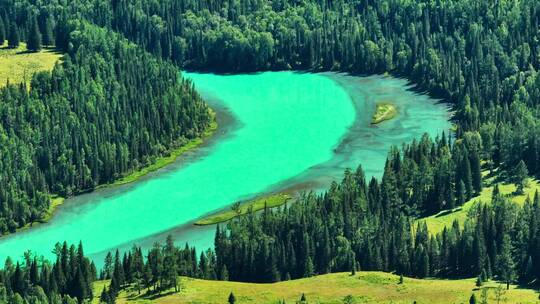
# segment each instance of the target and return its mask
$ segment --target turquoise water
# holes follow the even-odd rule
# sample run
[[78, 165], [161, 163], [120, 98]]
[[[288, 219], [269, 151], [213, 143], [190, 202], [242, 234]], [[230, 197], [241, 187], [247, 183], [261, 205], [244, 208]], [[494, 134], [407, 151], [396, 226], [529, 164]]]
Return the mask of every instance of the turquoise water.
[[[425, 132], [434, 136], [450, 128], [448, 110], [444, 105], [413, 91], [405, 80], [381, 76], [359, 77], [331, 73], [317, 74], [286, 72], [268, 72], [248, 75], [222, 75], [187, 73], [203, 96], [218, 113], [219, 128], [216, 136], [200, 148], [185, 155], [174, 164], [155, 172], [132, 184], [97, 191], [69, 199], [58, 210], [51, 222], [0, 239], [0, 260], [7, 256], [20, 257], [26, 249], [50, 257], [54, 243], [66, 240], [72, 243], [83, 241], [86, 253], [100, 261], [105, 251], [117, 248], [125, 249], [135, 243], [146, 248], [172, 234], [179, 243], [187, 241], [199, 248], [205, 248], [212, 245], [215, 226], [195, 227], [193, 221], [205, 215], [227, 207], [233, 202], [273, 191], [290, 190], [323, 189], [333, 180], [339, 179], [346, 167], [355, 167], [361, 162], [368, 176], [380, 176], [388, 148], [418, 138]], [[399, 114], [396, 118], [376, 126], [369, 125], [375, 106], [378, 101], [391, 101], [397, 105]]]
[[18, 256], [28, 249], [48, 256], [55, 242], [61, 241], [78, 242], [82, 239], [87, 254], [95, 253], [175, 227], [238, 200], [265, 190], [270, 186], [293, 177], [314, 165], [329, 160], [332, 156], [332, 151], [355, 118], [355, 111], [344, 89], [328, 78], [321, 75], [288, 73], [264, 73], [255, 75], [221, 76], [191, 74], [197, 86], [204, 87], [205, 94], [217, 97], [234, 116], [237, 125], [222, 140], [214, 144], [207, 155], [185, 165], [177, 170], [165, 172], [131, 186], [111, 191], [98, 191], [94, 194], [85, 196], [86, 202], [76, 199], [59, 209], [57, 214], [50, 223], [4, 238], [0, 242], [0, 260], [7, 255]]

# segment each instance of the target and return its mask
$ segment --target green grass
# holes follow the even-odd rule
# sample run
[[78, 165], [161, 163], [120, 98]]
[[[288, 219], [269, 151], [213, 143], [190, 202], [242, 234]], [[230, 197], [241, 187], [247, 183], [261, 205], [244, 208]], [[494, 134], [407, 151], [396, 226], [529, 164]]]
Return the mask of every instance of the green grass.
[[[495, 183], [496, 176], [488, 177], [487, 171], [482, 172], [485, 177], [484, 180], [485, 185], [481, 193], [477, 196], [466, 202], [463, 206], [456, 208], [451, 211], [441, 211], [441, 213], [417, 220], [420, 222], [426, 221], [429, 232], [435, 234], [441, 232], [446, 227], [451, 227], [452, 224], [456, 219], [462, 227], [467, 218], [469, 210], [474, 206], [480, 202], [485, 203], [490, 203]], [[517, 204], [523, 204], [528, 195], [532, 199], [536, 191], [540, 191], [540, 184], [537, 180], [529, 179], [528, 186], [524, 189], [524, 193], [519, 195], [515, 194], [516, 188], [515, 184], [509, 183], [499, 183], [499, 187], [500, 193], [504, 195]]]
[[48, 71], [52, 70], [56, 62], [61, 58], [62, 54], [50, 48], [43, 49], [42, 51], [33, 53], [26, 51], [26, 43], [21, 43], [18, 49], [11, 49], [7, 47], [7, 43], [3, 43], [5, 44], [0, 46], [0, 87], [5, 86], [8, 80], [12, 84], [21, 83], [26, 80], [27, 84], [29, 84], [33, 74], [39, 71]]
[[372, 118], [372, 124], [378, 124], [384, 121], [389, 120], [393, 118], [397, 115], [397, 110], [396, 106], [391, 103], [387, 102], [381, 102], [376, 104], [376, 110]]
[[215, 130], [217, 130], [217, 123], [215, 119], [215, 113], [211, 111], [213, 119], [210, 125], [201, 136], [196, 138], [189, 141], [184, 145], [172, 151], [170, 155], [157, 158], [154, 163], [142, 168], [127, 175], [118, 179], [110, 184], [106, 184], [98, 186], [97, 189], [106, 187], [122, 185], [127, 184], [133, 182], [146, 175], [157, 170], [166, 166], [174, 162], [181, 155], [198, 147], [214, 134]]
[[291, 195], [284, 193], [278, 193], [259, 198], [240, 205], [237, 210], [229, 210], [220, 212], [216, 214], [211, 215], [195, 222], [195, 225], [210, 225], [219, 223], [227, 221], [237, 216], [245, 214], [252, 210], [253, 212], [261, 210], [265, 208], [265, 207], [272, 208], [280, 206], [284, 204], [291, 199]]
[[[132, 290], [125, 291], [120, 293], [117, 303], [154, 303], [161, 304], [184, 303], [227, 303], [227, 299], [230, 292], [234, 293], [238, 304], [251, 303], [255, 304], [274, 303], [284, 299], [288, 303], [296, 303], [304, 292], [309, 303], [343, 303], [344, 296], [351, 295], [359, 303], [414, 303], [412, 302], [433, 304], [440, 303], [467, 303], [472, 293], [476, 293], [479, 301], [481, 292], [475, 285], [475, 279], [449, 280], [427, 279], [422, 280], [409, 278], [405, 278], [403, 284], [398, 284], [400, 276], [382, 272], [358, 272], [355, 276], [345, 273], [337, 273], [290, 281], [268, 284], [263, 284], [211, 281], [186, 278], [181, 278], [181, 290], [178, 294], [172, 291], [165, 292], [160, 296], [148, 296], [144, 294], [138, 296], [137, 292]], [[534, 290], [513, 286], [505, 293], [506, 303], [537, 303], [538, 295]], [[495, 289], [499, 284], [495, 282], [488, 282], [482, 288], [488, 289], [489, 303], [495, 303]], [[94, 296], [98, 298], [103, 286], [109, 282], [100, 281], [94, 284]], [[95, 298], [94, 303], [98, 303]]]

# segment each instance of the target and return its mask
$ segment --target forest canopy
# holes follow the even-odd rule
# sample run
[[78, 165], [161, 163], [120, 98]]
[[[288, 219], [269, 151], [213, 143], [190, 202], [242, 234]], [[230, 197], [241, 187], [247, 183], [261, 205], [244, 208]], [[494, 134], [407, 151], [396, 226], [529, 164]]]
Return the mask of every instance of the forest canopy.
[[[289, 208], [240, 218], [217, 230], [215, 249], [197, 258], [192, 250], [156, 247], [142, 263], [136, 248], [126, 256], [126, 263], [116, 263], [117, 277], [108, 292], [113, 294], [126, 285], [142, 283], [160, 289], [155, 278], [164, 278], [164, 286], [172, 286], [175, 274], [221, 279], [268, 282], [329, 272], [360, 269], [393, 271], [422, 278], [428, 276], [451, 277], [478, 276], [480, 282], [491, 277], [508, 283], [537, 284], [540, 266], [539, 195], [519, 207], [508, 202], [504, 196], [495, 193], [489, 203], [474, 209], [464, 227], [457, 223], [437, 235], [430, 235], [425, 226], [411, 227], [412, 219], [462, 205], [483, 189], [482, 169], [496, 172], [521, 187], [525, 176], [540, 174], [540, 75], [540, 1], [405, 0], [357, 1], [299, 0], [204, 0], [105, 0], [45, 1], [7, 0], [0, 3], [0, 21], [9, 40], [36, 40], [36, 27], [43, 40], [54, 38], [56, 47], [66, 52], [65, 59], [50, 73], [35, 74], [30, 89], [10, 85], [0, 91], [0, 182], [0, 231], [5, 233], [39, 217], [47, 207], [50, 193], [70, 195], [108, 182], [147, 163], [202, 132], [209, 122], [208, 110], [190, 84], [178, 77], [177, 68], [231, 72], [290, 69], [315, 71], [330, 70], [363, 74], [388, 72], [403, 77], [453, 106], [456, 131], [431, 140], [426, 137], [390, 151], [382, 180], [366, 180], [361, 169], [346, 172], [343, 181], [333, 184], [324, 195], [308, 195]], [[137, 257], [136, 267], [129, 263], [129, 255]]]

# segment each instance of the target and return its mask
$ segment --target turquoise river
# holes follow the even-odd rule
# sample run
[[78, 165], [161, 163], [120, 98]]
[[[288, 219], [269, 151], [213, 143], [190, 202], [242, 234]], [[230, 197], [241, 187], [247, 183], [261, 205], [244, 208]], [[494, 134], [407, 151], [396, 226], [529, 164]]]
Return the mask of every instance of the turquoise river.
[[[217, 112], [219, 127], [215, 135], [199, 148], [179, 158], [174, 164], [150, 174], [131, 184], [103, 189], [69, 199], [58, 209], [51, 221], [0, 239], [0, 261], [9, 255], [17, 259], [27, 250], [50, 257], [54, 243], [66, 240], [70, 243], [83, 242], [87, 254], [97, 259], [98, 266], [104, 252], [118, 248], [125, 249], [135, 243], [147, 248], [155, 241], [162, 241], [167, 234], [173, 234], [178, 243], [188, 242], [200, 248], [206, 248], [212, 245], [214, 226], [197, 227], [192, 224], [195, 220], [238, 201], [277, 191], [301, 191], [310, 189], [321, 190], [332, 181], [340, 178], [346, 167], [354, 168], [361, 163], [368, 175], [380, 176], [386, 155], [391, 145], [398, 145], [421, 137], [424, 132], [434, 136], [450, 129], [448, 107], [413, 90], [406, 80], [382, 76], [356, 77], [343, 74], [325, 73], [266, 72], [246, 75], [224, 75], [185, 73], [185, 77], [191, 78], [202, 95]], [[393, 102], [398, 107], [398, 117], [372, 127], [370, 123], [376, 102]]]

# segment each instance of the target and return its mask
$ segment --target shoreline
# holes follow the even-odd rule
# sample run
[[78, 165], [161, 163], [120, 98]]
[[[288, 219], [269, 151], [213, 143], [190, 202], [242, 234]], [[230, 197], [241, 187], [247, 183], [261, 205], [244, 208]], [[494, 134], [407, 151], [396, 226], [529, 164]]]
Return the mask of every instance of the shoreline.
[[[201, 135], [188, 141], [183, 145], [172, 150], [168, 156], [157, 157], [153, 163], [116, 180], [112, 183], [106, 184], [100, 184], [93, 189], [83, 190], [71, 197], [99, 190], [124, 185], [138, 181], [141, 178], [153, 172], [172, 164], [182, 155], [197, 148], [213, 136], [218, 128], [216, 113], [213, 109], [208, 107], [211, 117], [211, 122]], [[0, 239], [5, 236], [12, 235], [49, 222], [54, 216], [58, 207], [64, 204], [67, 198], [53, 194], [51, 194], [49, 207], [43, 218], [30, 222], [23, 226], [24, 227], [17, 228], [15, 232], [2, 235], [0, 235]]]
[[242, 202], [238, 202], [239, 205], [235, 208], [235, 204], [233, 204], [227, 209], [223, 209], [215, 213], [212, 213], [194, 222], [193, 225], [198, 226], [203, 226], [214, 225], [229, 221], [239, 216], [245, 215], [252, 212], [257, 212], [266, 208], [271, 209], [279, 207], [293, 199], [292, 195], [285, 192], [280, 192], [274, 194], [266, 195]]

